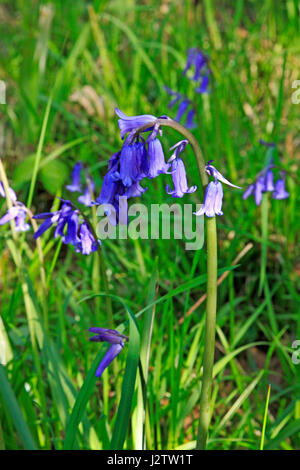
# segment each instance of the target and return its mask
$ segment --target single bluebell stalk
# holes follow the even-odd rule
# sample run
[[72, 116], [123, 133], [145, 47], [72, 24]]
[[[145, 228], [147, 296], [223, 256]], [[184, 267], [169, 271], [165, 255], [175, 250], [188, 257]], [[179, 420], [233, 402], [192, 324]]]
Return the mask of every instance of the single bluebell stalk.
[[283, 174], [281, 174], [281, 178], [280, 178], [276, 181], [274, 191], [272, 195], [273, 198], [276, 199], [280, 200], [285, 199], [289, 197], [289, 193], [286, 191], [285, 186], [285, 175]]
[[82, 190], [81, 184], [80, 183], [81, 171], [83, 166], [81, 162], [79, 162], [75, 164], [72, 174], [72, 180], [71, 184], [66, 186], [66, 190], [67, 189], [72, 192], [81, 192]]
[[[261, 204], [263, 193], [268, 192], [272, 192], [272, 198], [277, 199], [285, 199], [289, 197], [289, 193], [285, 189], [285, 184], [284, 179], [280, 178], [274, 183], [274, 177], [273, 170], [274, 166], [272, 160], [271, 163], [264, 168], [257, 176], [255, 181], [248, 186], [243, 195], [243, 200], [247, 199], [251, 195], [253, 194], [256, 205], [258, 206]], [[268, 144], [269, 147], [273, 147], [273, 144]], [[265, 146], [268, 143], [264, 143]]]
[[218, 181], [214, 181], [209, 183], [206, 189], [204, 199], [204, 203], [201, 209], [195, 213], [196, 216], [200, 216], [205, 214], [208, 217], [213, 217], [216, 215], [223, 215], [222, 208], [223, 190], [222, 183]]
[[115, 330], [100, 328], [96, 328], [92, 327], [94, 328], [89, 328], [89, 332], [96, 333], [96, 336], [91, 337], [89, 341], [100, 342], [107, 342], [111, 344], [110, 349], [106, 353], [99, 365], [96, 372], [96, 377], [101, 377], [104, 371], [110, 364], [113, 360], [122, 350], [126, 341], [128, 341], [128, 337], [122, 334]]

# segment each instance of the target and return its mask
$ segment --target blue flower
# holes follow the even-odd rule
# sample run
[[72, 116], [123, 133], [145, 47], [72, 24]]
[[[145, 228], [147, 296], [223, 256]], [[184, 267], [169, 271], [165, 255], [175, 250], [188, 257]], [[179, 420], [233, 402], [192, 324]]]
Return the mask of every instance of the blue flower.
[[149, 165], [148, 176], [150, 179], [154, 178], [161, 174], [167, 173], [170, 166], [170, 164], [166, 164], [163, 149], [161, 143], [158, 138], [148, 140], [148, 145]]
[[118, 123], [121, 133], [122, 140], [126, 134], [136, 129], [141, 126], [149, 124], [149, 128], [145, 129], [144, 132], [150, 130], [154, 124], [157, 119], [155, 116], [151, 115], [128, 116], [121, 111], [116, 107], [115, 111], [119, 118]]
[[195, 109], [194, 111], [193, 106], [191, 110], [192, 102], [185, 96], [180, 93], [172, 91], [171, 89], [165, 86], [165, 89], [170, 95], [174, 97], [167, 106], [171, 108], [179, 102], [179, 106], [178, 108], [176, 117], [174, 119], [178, 122], [180, 122], [182, 118], [187, 111], [187, 115], [185, 125], [187, 129], [192, 129], [197, 125], [194, 121]]
[[185, 68], [182, 75], [186, 75], [189, 70], [194, 66], [194, 74], [190, 79], [198, 83], [198, 87], [194, 89], [198, 93], [205, 93], [208, 91], [209, 79], [210, 71], [208, 67], [208, 57], [200, 50], [196, 48], [193, 48], [188, 51], [188, 56]]
[[78, 197], [78, 202], [88, 207], [91, 207], [93, 204], [92, 198], [91, 194], [93, 194], [95, 187], [93, 180], [90, 178], [88, 178], [88, 183], [85, 189], [84, 194]]
[[21, 231], [22, 232], [28, 231], [30, 229], [30, 225], [25, 222], [26, 216], [26, 212], [25, 207], [22, 203], [18, 202], [15, 203], [18, 205], [15, 205], [8, 209], [8, 210], [5, 215], [1, 218], [0, 219], [0, 225], [3, 225], [13, 220], [15, 221], [15, 231], [17, 232]]
[[242, 188], [231, 183], [225, 178], [224, 177], [211, 163], [214, 160], [210, 160], [206, 166], [206, 172], [211, 176], [215, 178], [215, 180], [218, 180], [230, 186], [238, 189], [242, 189]]
[[122, 350], [126, 341], [128, 341], [128, 337], [122, 334], [115, 330], [100, 328], [89, 328], [89, 332], [96, 333], [96, 336], [91, 337], [89, 341], [100, 342], [107, 342], [111, 344], [110, 349], [106, 353], [99, 365], [96, 372], [95, 376], [100, 378], [104, 371], [110, 364], [113, 360]]
[[204, 199], [204, 203], [201, 209], [195, 213], [196, 216], [200, 216], [205, 214], [208, 217], [213, 217], [216, 215], [223, 215], [222, 208], [223, 190], [222, 183], [218, 181], [213, 181], [208, 184], [206, 189]]
[[91, 253], [96, 251], [98, 247], [98, 243], [99, 245], [101, 244], [100, 240], [95, 240], [94, 236], [90, 228], [86, 222], [84, 221], [81, 225], [79, 231], [79, 238], [78, 242], [75, 246], [75, 251], [80, 252], [85, 255], [89, 255]]
[[[9, 187], [8, 190], [9, 195], [12, 203], [13, 203], [17, 202], [17, 198], [15, 193], [13, 189]], [[3, 184], [4, 183], [0, 182], [0, 194], [4, 199], [6, 196]]]
[[174, 190], [171, 190], [169, 185], [166, 186], [166, 190], [168, 194], [169, 194], [173, 197], [179, 198], [183, 197], [187, 193], [191, 193], [196, 192], [197, 186], [188, 187], [186, 173], [184, 164], [181, 158], [175, 158], [172, 163], [172, 168], [171, 170], [173, 183], [174, 185]]
[[283, 173], [280, 178], [276, 181], [274, 191], [272, 195], [273, 198], [276, 199], [280, 200], [285, 199], [289, 197], [289, 193], [286, 191], [285, 186], [285, 177]]
[[72, 174], [72, 182], [71, 184], [66, 186], [66, 190], [67, 189], [72, 192], [81, 192], [82, 190], [81, 183], [80, 185], [80, 180], [81, 170], [83, 166], [81, 162], [79, 162], [75, 164]]

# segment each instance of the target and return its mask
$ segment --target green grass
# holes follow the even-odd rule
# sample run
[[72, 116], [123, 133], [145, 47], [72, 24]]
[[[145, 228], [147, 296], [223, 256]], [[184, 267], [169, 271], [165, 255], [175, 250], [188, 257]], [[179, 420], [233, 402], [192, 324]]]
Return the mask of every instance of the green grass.
[[[213, 391], [213, 410], [208, 449], [259, 449], [263, 440], [263, 449], [300, 449], [300, 365], [292, 364], [292, 341], [300, 338], [299, 161], [300, 105], [292, 104], [292, 81], [299, 79], [299, 0], [280, 2], [273, 0], [138, 2], [134, 0], [90, 1], [51, 1], [53, 9], [44, 11], [44, 27], [39, 25], [41, 1], [1, 1], [0, 79], [7, 83], [7, 105], [0, 105], [0, 115], [4, 138], [2, 156], [9, 182], [23, 202], [29, 201], [32, 213], [47, 211], [60, 203], [56, 197], [71, 197], [65, 189], [74, 162], [81, 160], [89, 167], [99, 191], [108, 159], [121, 145], [114, 109], [116, 105], [127, 114], [173, 115], [164, 84], [197, 100], [199, 127], [193, 131], [202, 148], [206, 160], [214, 159], [215, 166], [233, 183], [246, 187], [263, 166], [265, 150], [258, 142], [260, 138], [277, 143], [279, 164], [296, 176], [286, 179], [290, 198], [283, 201], [267, 200], [257, 209], [252, 198], [242, 201], [241, 192], [224, 188], [223, 216], [218, 218], [219, 275], [231, 269], [218, 291], [217, 338]], [[202, 369], [205, 302], [181, 322], [179, 321], [205, 292], [206, 272], [206, 250], [186, 251], [181, 240], [105, 240], [102, 244], [113, 308], [113, 322], [132, 339], [99, 381], [93, 376], [96, 365], [105, 349], [89, 341], [88, 327], [109, 325], [106, 297], [98, 294], [104, 290], [96, 256], [80, 256], [47, 233], [41, 238], [42, 259], [31, 233], [13, 238], [8, 225], [0, 228], [0, 276], [1, 300], [0, 347], [2, 365], [0, 369], [0, 448], [79, 449], [108, 449], [122, 446], [127, 449], [141, 448], [143, 437], [147, 449], [194, 448], [197, 432]], [[208, 95], [194, 97], [189, 79], [182, 76], [188, 47], [199, 47], [211, 57], [212, 89]], [[162, 175], [148, 183], [148, 190], [143, 196], [144, 204], [171, 202], [164, 189], [169, 180]], [[184, 153], [189, 183], [201, 186], [191, 148]], [[88, 85], [98, 97], [83, 106], [75, 97]], [[162, 141], [165, 151], [179, 139], [175, 131], [165, 128]], [[234, 259], [250, 241], [254, 245], [232, 270]], [[181, 202], [202, 203], [201, 190], [184, 198]], [[268, 227], [262, 226], [261, 210], [268, 212]], [[140, 365], [136, 362], [139, 340], [142, 344]], [[5, 200], [1, 200], [0, 215], [6, 210]], [[141, 420], [146, 405], [146, 423]], [[266, 405], [268, 385], [272, 386]], [[131, 314], [135, 314], [138, 330]]]

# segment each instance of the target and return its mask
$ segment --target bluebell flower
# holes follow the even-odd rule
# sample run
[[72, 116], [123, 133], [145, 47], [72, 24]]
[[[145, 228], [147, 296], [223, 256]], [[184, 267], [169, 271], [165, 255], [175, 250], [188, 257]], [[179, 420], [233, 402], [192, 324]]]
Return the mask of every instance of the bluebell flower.
[[117, 115], [120, 119], [119, 118], [118, 123], [121, 133], [122, 140], [126, 134], [136, 129], [141, 126], [149, 124], [149, 128], [145, 129], [144, 132], [151, 130], [151, 129], [157, 119], [154, 115], [148, 115], [128, 116], [126, 115], [116, 107], [115, 111]]
[[127, 189], [124, 194], [127, 198], [135, 197], [139, 197], [149, 188], [144, 188], [140, 186], [139, 182], [137, 182], [133, 184], [128, 188]]
[[125, 191], [125, 187], [119, 177], [119, 174], [113, 166], [107, 173], [104, 177], [102, 186], [100, 194], [96, 200], [97, 204], [113, 204], [118, 198], [118, 196], [123, 195]]
[[162, 146], [161, 141], [157, 138], [155, 138], [148, 140], [149, 169], [148, 172], [148, 177], [151, 179], [156, 177], [160, 174], [167, 173], [171, 165], [166, 163]]
[[165, 86], [165, 90], [172, 96], [174, 97], [167, 106], [171, 108], [178, 103], [179, 105], [176, 116], [174, 119], [178, 122], [180, 122], [183, 116], [186, 114], [186, 118], [185, 127], [189, 129], [193, 129], [196, 125], [194, 121], [195, 111], [192, 102], [184, 95], [180, 93], [172, 91], [171, 89]]
[[75, 164], [72, 174], [72, 182], [71, 184], [66, 186], [66, 190], [67, 189], [72, 192], [81, 192], [82, 190], [82, 188], [80, 182], [81, 171], [83, 166], [81, 162], [79, 162]]
[[[13, 189], [9, 187], [8, 190], [9, 195], [12, 203], [18, 202], [17, 201], [17, 197]], [[0, 194], [4, 199], [6, 196], [3, 184], [4, 183], [0, 182]]]
[[90, 178], [88, 178], [88, 183], [85, 189], [84, 194], [78, 197], [78, 200], [79, 202], [87, 207], [91, 207], [93, 204], [92, 196], [91, 195], [93, 194], [95, 187], [95, 185], [92, 179]]
[[79, 232], [79, 238], [78, 242], [75, 246], [75, 251], [80, 252], [85, 255], [88, 255], [93, 252], [97, 250], [99, 245], [101, 244], [100, 240], [95, 240], [94, 236], [90, 228], [87, 223], [83, 221], [80, 227]]
[[18, 202], [15, 203], [18, 205], [15, 205], [8, 209], [8, 210], [5, 215], [0, 218], [0, 225], [3, 225], [13, 220], [15, 221], [15, 231], [17, 232], [22, 231], [20, 232], [25, 232], [29, 230], [30, 229], [30, 225], [29, 224], [25, 222], [26, 218], [26, 212], [25, 207], [22, 203]]
[[195, 213], [196, 216], [200, 216], [205, 214], [208, 217], [213, 217], [216, 215], [223, 215], [222, 209], [223, 189], [222, 184], [218, 181], [211, 181], [208, 185], [206, 189], [204, 199], [204, 203], [201, 209]]
[[230, 186], [238, 189], [242, 189], [242, 188], [231, 183], [225, 178], [224, 177], [211, 163], [214, 160], [210, 160], [206, 166], [206, 172], [211, 176], [217, 180]]
[[100, 328], [89, 328], [89, 332], [96, 333], [96, 336], [91, 337], [89, 341], [100, 342], [107, 342], [111, 344], [110, 349], [106, 353], [99, 365], [96, 372], [95, 376], [100, 378], [104, 371], [110, 364], [113, 360], [122, 350], [126, 341], [128, 341], [128, 337], [122, 334], [115, 330]]
[[173, 184], [174, 184], [174, 188], [172, 191], [169, 185], [166, 186], [166, 192], [173, 197], [180, 198], [184, 196], [184, 194], [196, 192], [197, 186], [188, 187], [186, 173], [184, 164], [181, 158], [175, 158], [172, 163], [172, 169], [171, 169]]
[[190, 79], [198, 83], [198, 87], [194, 89], [198, 93], [205, 93], [208, 91], [209, 79], [210, 71], [208, 67], [208, 58], [201, 50], [196, 48], [193, 48], [188, 50], [188, 56], [185, 68], [182, 75], [187, 75], [188, 71], [194, 66], [194, 74]]
[[289, 193], [286, 191], [285, 186], [285, 177], [283, 173], [280, 178], [276, 181], [274, 191], [272, 195], [273, 198], [279, 200], [285, 199], [289, 197]]
[[136, 143], [125, 145], [122, 147], [120, 159], [120, 178], [124, 186], [128, 187], [140, 179], [138, 164], [139, 164], [138, 159], [138, 148], [139, 143]]
[[48, 212], [37, 214], [32, 217], [35, 219], [40, 219], [44, 221], [37, 231], [34, 234], [34, 238], [36, 239], [40, 236], [53, 225], [57, 223], [57, 225], [54, 236], [56, 238], [59, 236], [64, 237], [64, 229], [69, 217], [74, 210], [70, 201], [64, 201], [64, 202], [60, 210], [53, 212]]

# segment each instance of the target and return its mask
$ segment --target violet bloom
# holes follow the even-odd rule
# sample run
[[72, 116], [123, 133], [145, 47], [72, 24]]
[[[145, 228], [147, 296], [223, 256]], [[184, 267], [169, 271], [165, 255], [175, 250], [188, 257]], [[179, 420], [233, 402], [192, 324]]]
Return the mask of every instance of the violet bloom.
[[149, 188], [144, 188], [140, 186], [139, 182], [136, 182], [128, 188], [124, 194], [127, 198], [135, 197], [139, 197]]
[[188, 51], [188, 57], [186, 65], [182, 75], [186, 75], [189, 70], [194, 66], [194, 74], [190, 79], [198, 83], [198, 87], [194, 89], [198, 93], [204, 93], [208, 92], [209, 78], [210, 71], [208, 67], [208, 57], [200, 50], [196, 48], [193, 48]]
[[200, 216], [205, 214], [208, 217], [213, 217], [216, 215], [223, 215], [222, 209], [223, 189], [222, 184], [218, 181], [213, 181], [208, 184], [206, 189], [204, 199], [204, 203], [201, 209], [195, 213], [196, 216]]
[[117, 115], [120, 119], [119, 118], [118, 123], [121, 133], [122, 140], [126, 134], [142, 126], [149, 124], [149, 128], [145, 129], [144, 132], [150, 130], [154, 124], [157, 119], [154, 115], [148, 115], [128, 116], [126, 115], [116, 107], [115, 111]]
[[187, 129], [192, 129], [197, 125], [194, 121], [195, 111], [193, 108], [191, 110], [192, 102], [186, 96], [180, 93], [172, 91], [171, 89], [165, 86], [165, 90], [172, 96], [175, 96], [168, 105], [168, 108], [171, 108], [179, 102], [179, 105], [176, 117], [174, 119], [178, 122], [180, 122], [183, 116], [187, 113], [186, 121], [184, 125]]
[[84, 194], [78, 197], [78, 200], [79, 202], [87, 207], [91, 207], [93, 204], [91, 194], [93, 194], [95, 187], [94, 183], [91, 178], [88, 178], [88, 183], [85, 189]]
[[81, 192], [82, 190], [81, 183], [80, 185], [80, 180], [81, 170], [83, 166], [81, 162], [79, 162], [75, 164], [72, 174], [72, 182], [71, 184], [66, 186], [66, 190], [67, 189], [72, 192]]
[[130, 186], [141, 178], [139, 168], [139, 162], [138, 149], [139, 143], [137, 142], [129, 145], [124, 145], [121, 151], [120, 162], [120, 170], [119, 175], [122, 182], [125, 187], [129, 187]]
[[83, 221], [80, 227], [79, 232], [79, 238], [78, 242], [75, 246], [75, 251], [80, 252], [84, 255], [88, 255], [93, 252], [97, 250], [99, 244], [100, 245], [101, 244], [100, 240], [95, 240], [94, 236], [90, 228], [87, 223]]
[[30, 229], [30, 225], [29, 224], [25, 222], [26, 216], [26, 212], [22, 203], [17, 202], [16, 205], [15, 205], [8, 209], [8, 210], [5, 215], [1, 218], [0, 219], [0, 225], [3, 225], [13, 220], [15, 221], [15, 231], [18, 232], [25, 232], [29, 230]]
[[[13, 189], [9, 187], [8, 190], [9, 195], [12, 203], [13, 203], [17, 202], [17, 198], [15, 193]], [[4, 183], [0, 182], [0, 194], [4, 199], [6, 196], [3, 184]]]
[[100, 378], [104, 371], [110, 364], [113, 360], [122, 350], [126, 341], [128, 341], [128, 337], [122, 334], [115, 330], [100, 328], [89, 328], [89, 332], [96, 333], [96, 336], [91, 337], [89, 341], [100, 342], [107, 342], [111, 344], [110, 349], [106, 353], [99, 365], [96, 372], [95, 376]]
[[100, 194], [96, 200], [96, 204], [113, 204], [118, 198], [118, 196], [123, 195], [125, 191], [125, 188], [122, 182], [119, 178], [119, 173], [117, 173], [114, 166], [104, 177], [102, 186]]
[[214, 160], [210, 160], [207, 164], [205, 168], [206, 172], [211, 176], [215, 178], [215, 180], [219, 180], [221, 182], [226, 184], [230, 186], [238, 189], [242, 189], [242, 188], [231, 183], [225, 178], [224, 177], [211, 163]]
[[166, 186], [166, 190], [168, 194], [169, 194], [173, 197], [180, 198], [184, 196], [184, 194], [196, 192], [197, 186], [188, 187], [186, 173], [184, 164], [181, 158], [176, 158], [172, 163], [172, 171], [171, 169], [173, 184], [174, 184], [174, 188], [172, 191], [169, 185]]
[[289, 197], [289, 193], [286, 191], [285, 186], [285, 178], [283, 173], [282, 177], [277, 180], [275, 184], [275, 188], [273, 193], [272, 196], [275, 199], [280, 200], [285, 199]]
[[164, 174], [168, 172], [170, 165], [166, 163], [162, 146], [161, 142], [156, 138], [149, 140], [148, 145], [149, 164], [148, 177], [151, 179], [156, 177], [160, 174]]

